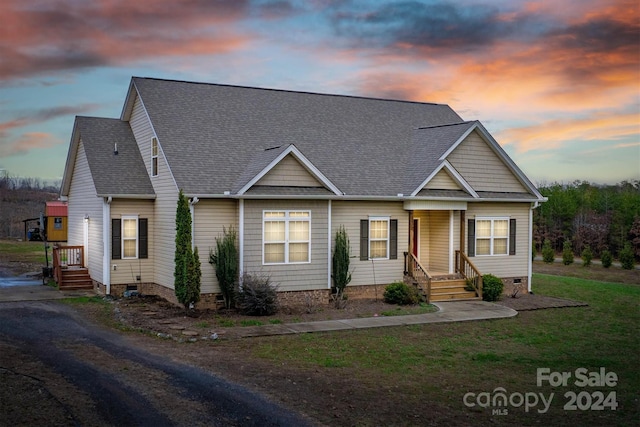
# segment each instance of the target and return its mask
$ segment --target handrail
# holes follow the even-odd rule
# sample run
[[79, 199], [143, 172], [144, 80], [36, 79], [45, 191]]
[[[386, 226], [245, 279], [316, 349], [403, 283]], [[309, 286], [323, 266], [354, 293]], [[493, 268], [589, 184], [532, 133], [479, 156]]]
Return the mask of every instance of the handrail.
[[478, 297], [482, 298], [483, 285], [482, 276], [479, 270], [467, 256], [467, 255], [459, 250], [455, 250], [455, 264], [456, 272], [462, 275], [476, 290]]
[[59, 286], [62, 280], [62, 269], [70, 267], [79, 267], [84, 268], [84, 246], [54, 246], [53, 251], [53, 261], [54, 277]]
[[410, 253], [405, 253], [407, 261], [407, 271], [411, 277], [413, 277], [418, 283], [418, 285], [422, 287], [423, 285], [427, 288], [422, 290], [425, 292], [427, 298], [427, 302], [429, 302], [431, 294], [431, 284], [432, 278], [425, 267], [422, 266], [419, 261], [414, 254]]

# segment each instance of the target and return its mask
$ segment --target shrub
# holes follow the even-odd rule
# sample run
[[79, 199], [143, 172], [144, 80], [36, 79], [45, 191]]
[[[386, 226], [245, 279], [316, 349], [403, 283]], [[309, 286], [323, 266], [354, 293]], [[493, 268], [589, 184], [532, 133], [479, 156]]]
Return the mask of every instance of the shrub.
[[564, 266], [565, 265], [569, 265], [573, 263], [574, 261], [574, 256], [571, 241], [567, 239], [567, 240], [564, 241], [563, 246], [562, 258]]
[[233, 306], [235, 297], [234, 293], [237, 285], [239, 270], [239, 257], [236, 245], [237, 236], [233, 226], [228, 229], [224, 228], [222, 237], [216, 239], [216, 245], [215, 250], [210, 249], [209, 256], [209, 263], [214, 266], [216, 275], [225, 303], [226, 308], [230, 308]]
[[542, 251], [543, 261], [546, 263], [554, 263], [555, 253], [552, 247], [551, 248], [551, 243], [549, 239], [545, 239], [544, 243], [543, 244]]
[[351, 274], [349, 270], [350, 262], [350, 246], [348, 236], [344, 226], [340, 226], [339, 230], [336, 233], [335, 246], [332, 258], [332, 277], [334, 285], [336, 291], [335, 296], [335, 302], [336, 308], [344, 308], [344, 301], [343, 294], [346, 287], [351, 280]]
[[582, 261], [584, 266], [586, 267], [591, 265], [592, 257], [593, 259], [593, 254], [589, 245], [586, 245], [581, 254]]
[[622, 265], [623, 269], [629, 270], [633, 269], [635, 264], [634, 255], [633, 251], [629, 242], [626, 242], [624, 247], [619, 253], [619, 259]]
[[502, 294], [504, 289], [504, 285], [501, 279], [491, 274], [486, 274], [482, 276], [483, 278], [483, 283], [482, 294], [483, 300], [491, 302], [499, 300]]
[[248, 315], [257, 316], [265, 316], [274, 314], [278, 311], [277, 292], [277, 286], [273, 285], [268, 276], [261, 276], [248, 274], [244, 273], [241, 288], [237, 294], [237, 305], [241, 312]]
[[200, 267], [199, 260], [194, 259], [194, 253], [191, 246], [192, 242], [191, 229], [191, 225], [192, 221], [187, 198], [180, 189], [176, 210], [176, 220], [175, 250], [174, 259], [175, 264], [174, 273], [174, 290], [177, 300], [187, 308], [198, 302], [200, 298]]
[[612, 264], [613, 258], [611, 253], [608, 249], [604, 249], [601, 255], [601, 259], [602, 265], [605, 268], [609, 268]]
[[405, 305], [418, 303], [420, 299], [417, 289], [408, 285], [403, 282], [395, 282], [386, 286], [384, 294], [384, 301], [391, 304]]

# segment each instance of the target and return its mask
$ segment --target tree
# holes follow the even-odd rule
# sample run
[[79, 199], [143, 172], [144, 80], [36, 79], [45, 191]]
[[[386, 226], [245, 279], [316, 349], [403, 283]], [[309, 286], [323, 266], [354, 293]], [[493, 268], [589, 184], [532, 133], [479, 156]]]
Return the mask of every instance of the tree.
[[215, 250], [210, 249], [209, 256], [209, 263], [214, 266], [217, 278], [225, 303], [225, 307], [228, 309], [234, 305], [235, 299], [235, 289], [238, 283], [239, 267], [239, 257], [236, 244], [237, 234], [232, 226], [228, 229], [223, 228], [223, 233], [222, 237], [216, 239], [216, 245]]
[[581, 254], [581, 257], [583, 262], [583, 266], [586, 267], [590, 266], [593, 256], [592, 252], [589, 246], [590, 245], [586, 245]]
[[619, 253], [619, 259], [621, 263], [623, 269], [630, 270], [634, 268], [635, 261], [633, 251], [631, 247], [631, 244], [627, 242], [624, 247]]
[[346, 287], [351, 280], [352, 276], [349, 270], [350, 262], [350, 245], [347, 233], [344, 227], [342, 224], [336, 233], [335, 244], [332, 260], [332, 275], [334, 286], [336, 290], [335, 295], [335, 302], [337, 307], [340, 308], [344, 306], [344, 291]]
[[612, 264], [612, 262], [613, 258], [611, 253], [608, 249], [604, 249], [601, 256], [601, 261], [604, 268], [609, 268]]
[[198, 272], [199, 268], [196, 263], [192, 249], [192, 242], [191, 227], [192, 221], [187, 198], [180, 189], [177, 205], [176, 216], [175, 254], [174, 259], [175, 266], [174, 271], [174, 292], [179, 302], [184, 305], [185, 309], [191, 307], [200, 300], [200, 278]]
[[546, 263], [553, 263], [554, 261], [555, 256], [555, 252], [552, 247], [549, 239], [545, 239], [542, 250], [543, 261]]
[[571, 243], [572, 242], [568, 239], [564, 241], [563, 246], [563, 250], [562, 254], [563, 264], [565, 265], [569, 265], [573, 263], [574, 261], [574, 255]]

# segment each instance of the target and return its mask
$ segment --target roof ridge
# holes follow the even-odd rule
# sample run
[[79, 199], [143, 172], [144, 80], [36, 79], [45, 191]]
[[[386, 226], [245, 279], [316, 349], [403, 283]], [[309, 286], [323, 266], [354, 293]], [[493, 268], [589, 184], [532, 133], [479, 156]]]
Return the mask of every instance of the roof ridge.
[[456, 123], [443, 124], [428, 126], [420, 127], [416, 128], [419, 130], [424, 129], [428, 129], [444, 127], [457, 126], [459, 125], [470, 124], [478, 122], [477, 120], [473, 120], [469, 121], [465, 121]]
[[384, 98], [355, 95], [336, 94], [308, 91], [299, 91], [283, 89], [259, 87], [255, 86], [239, 85], [192, 81], [175, 79], [168, 79], [152, 77], [146, 77], [132, 76], [132, 79], [139, 79], [150, 80], [179, 83], [234, 88], [248, 89], [277, 92], [298, 94], [313, 95], [332, 97], [350, 98], [357, 99], [378, 101], [395, 102], [410, 104], [441, 106], [450, 106], [447, 104], [437, 103], [433, 102], [413, 101], [408, 100]]

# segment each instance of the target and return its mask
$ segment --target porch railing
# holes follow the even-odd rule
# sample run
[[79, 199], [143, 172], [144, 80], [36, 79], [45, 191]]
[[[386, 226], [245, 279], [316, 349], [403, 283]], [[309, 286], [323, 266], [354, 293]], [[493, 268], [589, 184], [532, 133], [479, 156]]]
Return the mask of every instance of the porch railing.
[[62, 279], [62, 269], [70, 267], [84, 267], [84, 246], [55, 246], [53, 249], [53, 267], [54, 277], [57, 283], [60, 283]]
[[415, 279], [419, 286], [426, 295], [427, 300], [429, 300], [431, 295], [431, 284], [432, 278], [428, 272], [427, 269], [422, 266], [417, 258], [411, 253], [405, 252], [405, 272], [413, 278]]
[[477, 268], [467, 256], [467, 255], [459, 250], [455, 250], [455, 264], [456, 272], [462, 275], [469, 285], [474, 287], [479, 298], [482, 298], [482, 288], [483, 284], [482, 280], [482, 276], [480, 272]]

